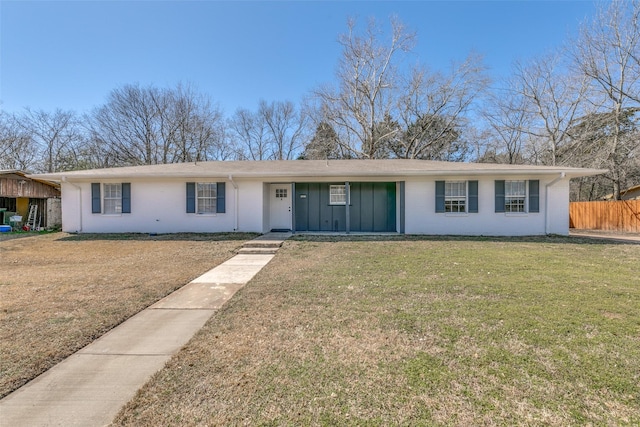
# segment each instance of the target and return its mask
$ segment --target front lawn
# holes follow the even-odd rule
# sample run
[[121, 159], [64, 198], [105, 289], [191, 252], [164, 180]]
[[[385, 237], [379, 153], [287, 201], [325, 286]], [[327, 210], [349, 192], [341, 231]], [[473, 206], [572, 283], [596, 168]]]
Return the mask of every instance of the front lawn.
[[181, 234], [154, 236], [135, 234], [88, 234], [70, 235], [66, 233], [37, 234], [15, 233], [22, 238], [0, 241], [0, 397], [9, 393], [148, 306], [234, 255], [236, 250], [247, 240], [254, 238], [256, 234]]
[[607, 243], [565, 238], [497, 239], [428, 239], [410, 237], [360, 241], [338, 238], [300, 238], [287, 241], [275, 258], [220, 311], [124, 409], [114, 423], [121, 425], [384, 425], [639, 425], [640, 417], [640, 245]]

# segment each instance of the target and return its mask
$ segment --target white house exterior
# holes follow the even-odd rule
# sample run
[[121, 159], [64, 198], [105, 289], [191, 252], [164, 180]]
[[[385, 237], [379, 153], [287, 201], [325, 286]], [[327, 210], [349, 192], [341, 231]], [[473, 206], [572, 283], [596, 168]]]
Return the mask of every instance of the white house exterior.
[[130, 232], [153, 233], [196, 232], [265, 232], [284, 229], [296, 232], [387, 232], [438, 235], [521, 235], [568, 234], [569, 178], [600, 174], [604, 170], [558, 167], [439, 162], [394, 159], [390, 160], [327, 160], [204, 162], [100, 169], [36, 175], [38, 179], [60, 181], [62, 192], [62, 229], [67, 232], [116, 233]]

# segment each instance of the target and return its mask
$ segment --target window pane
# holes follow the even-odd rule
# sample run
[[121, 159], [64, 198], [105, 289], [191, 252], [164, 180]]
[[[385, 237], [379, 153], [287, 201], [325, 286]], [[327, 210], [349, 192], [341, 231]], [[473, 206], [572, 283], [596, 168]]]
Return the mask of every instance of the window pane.
[[346, 204], [346, 192], [345, 185], [330, 185], [330, 204]]
[[505, 181], [505, 196], [520, 196], [524, 197], [526, 192], [526, 188], [525, 181]]
[[525, 212], [526, 186], [526, 181], [520, 180], [518, 181], [505, 181], [505, 212]]
[[466, 181], [447, 181], [445, 184], [445, 212], [453, 212], [455, 213], [466, 212], [466, 189], [467, 185]]
[[196, 212], [200, 214], [212, 213], [216, 213], [217, 184], [215, 183], [197, 183], [197, 196], [196, 203], [197, 205]]
[[103, 187], [104, 196], [103, 199], [103, 210], [105, 214], [118, 214], [122, 213], [122, 198], [121, 183], [115, 184], [104, 184]]

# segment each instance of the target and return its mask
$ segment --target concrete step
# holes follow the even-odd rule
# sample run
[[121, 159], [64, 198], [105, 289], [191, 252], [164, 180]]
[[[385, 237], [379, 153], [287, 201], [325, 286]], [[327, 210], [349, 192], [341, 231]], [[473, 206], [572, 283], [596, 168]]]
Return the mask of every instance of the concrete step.
[[257, 240], [253, 240], [247, 242], [243, 244], [243, 248], [278, 248], [282, 246], [282, 241], [271, 241], [261, 240], [263, 241]]
[[238, 254], [275, 254], [279, 248], [280, 247], [242, 247], [238, 252]]

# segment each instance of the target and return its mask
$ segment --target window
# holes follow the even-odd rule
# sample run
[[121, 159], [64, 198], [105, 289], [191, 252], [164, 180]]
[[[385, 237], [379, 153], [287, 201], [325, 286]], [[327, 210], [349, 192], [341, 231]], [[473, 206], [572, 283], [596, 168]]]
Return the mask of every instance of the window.
[[221, 213], [225, 213], [225, 208], [226, 204], [225, 197], [225, 182], [186, 182], [186, 213], [210, 214]]
[[540, 213], [539, 193], [540, 180], [495, 180], [495, 212], [500, 213]]
[[457, 213], [464, 213], [466, 210], [466, 181], [445, 181], [445, 212], [450, 213], [452, 212]]
[[91, 209], [92, 213], [114, 214], [131, 213], [131, 183], [91, 183]]
[[330, 185], [330, 205], [346, 205], [346, 185]]
[[469, 181], [436, 181], [436, 198], [435, 202], [436, 208], [436, 213], [478, 213], [478, 180], [471, 180]]
[[522, 180], [518, 181], [505, 181], [505, 212], [525, 212], [526, 190], [526, 181]]
[[287, 189], [285, 188], [277, 188], [275, 191], [275, 197], [278, 198], [287, 198]]
[[216, 213], [217, 187], [217, 183], [197, 183], [196, 213], [201, 214], [207, 214]]
[[103, 213], [108, 214], [118, 214], [122, 213], [122, 185], [118, 183], [119, 184], [104, 184], [103, 187], [104, 194], [103, 199]]

